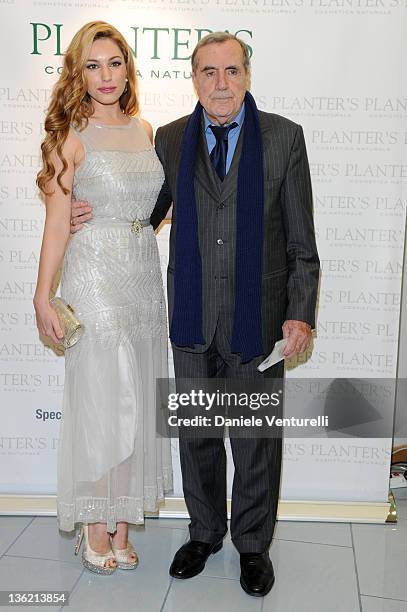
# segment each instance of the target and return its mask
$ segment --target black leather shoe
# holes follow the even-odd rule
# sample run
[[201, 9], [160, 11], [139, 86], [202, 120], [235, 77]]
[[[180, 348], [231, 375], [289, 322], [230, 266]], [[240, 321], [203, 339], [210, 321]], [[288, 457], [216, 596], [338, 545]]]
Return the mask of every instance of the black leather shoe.
[[275, 581], [275, 577], [272, 563], [267, 552], [265, 553], [241, 553], [240, 558], [241, 572], [240, 583], [244, 591], [251, 596], [262, 597], [266, 595], [271, 589]]
[[214, 554], [222, 548], [223, 542], [221, 541], [214, 544], [205, 543], [195, 540], [190, 540], [177, 551], [169, 570], [170, 575], [175, 578], [182, 579], [190, 578], [198, 574], [203, 571], [206, 562], [210, 554]]

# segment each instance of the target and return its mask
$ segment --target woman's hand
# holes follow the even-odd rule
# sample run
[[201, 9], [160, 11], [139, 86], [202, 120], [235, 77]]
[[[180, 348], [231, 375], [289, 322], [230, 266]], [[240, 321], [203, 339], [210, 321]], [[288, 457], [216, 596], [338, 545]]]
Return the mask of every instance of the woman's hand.
[[64, 334], [57, 315], [48, 300], [43, 300], [34, 298], [34, 306], [36, 314], [37, 326], [40, 334], [49, 338], [56, 344], [60, 344]]

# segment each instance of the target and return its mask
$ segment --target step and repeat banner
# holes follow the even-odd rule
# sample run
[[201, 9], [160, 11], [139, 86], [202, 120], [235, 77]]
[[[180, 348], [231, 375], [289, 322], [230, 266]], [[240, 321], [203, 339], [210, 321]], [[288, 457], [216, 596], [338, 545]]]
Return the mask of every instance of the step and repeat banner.
[[[38, 338], [32, 304], [44, 216], [44, 211], [36, 192], [35, 177], [39, 167], [39, 146], [43, 136], [44, 112], [61, 65], [64, 50], [77, 29], [88, 21], [101, 19], [112, 23], [125, 35], [137, 58], [142, 115], [157, 127], [190, 112], [196, 101], [191, 82], [190, 56], [197, 41], [209, 31], [224, 30], [238, 34], [250, 47], [252, 58], [252, 92], [260, 109], [286, 116], [304, 127], [313, 182], [316, 231], [322, 267], [316, 336], [311, 350], [289, 365], [287, 378], [336, 380], [347, 379], [395, 379], [407, 193], [407, 113], [405, 36], [407, 17], [406, 0], [5, 0], [0, 2], [2, 71], [0, 78], [0, 382], [1, 417], [0, 450], [1, 468], [0, 493], [51, 494], [55, 492], [56, 456], [64, 375], [63, 357], [44, 347]], [[343, 438], [285, 439], [282, 499], [385, 502], [387, 494], [392, 435], [360, 438], [351, 427]], [[169, 225], [165, 225], [158, 236], [164, 271], [167, 258]], [[174, 442], [175, 496], [182, 495], [176, 446]], [[383, 398], [365, 384], [364, 401], [373, 406]]]

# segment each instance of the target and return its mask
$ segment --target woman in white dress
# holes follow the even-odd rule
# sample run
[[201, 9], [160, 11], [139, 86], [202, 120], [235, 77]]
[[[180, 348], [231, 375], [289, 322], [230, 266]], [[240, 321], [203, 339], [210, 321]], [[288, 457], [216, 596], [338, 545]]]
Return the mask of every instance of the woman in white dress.
[[[78, 545], [84, 535], [83, 563], [88, 569], [104, 574], [113, 573], [117, 568], [132, 569], [138, 565], [137, 553], [128, 541], [128, 523], [143, 524], [145, 511], [156, 511], [166, 492], [173, 486], [169, 440], [160, 438], [156, 431], [155, 383], [157, 378], [167, 378], [167, 340], [166, 313], [157, 243], [149, 219], [164, 179], [164, 173], [152, 145], [152, 128], [147, 122], [136, 117], [138, 110], [135, 69], [131, 50], [121, 34], [109, 24], [99, 21], [86, 24], [77, 32], [67, 50], [61, 75], [54, 88], [45, 123], [46, 137], [42, 145], [43, 167], [38, 175], [37, 183], [46, 200], [46, 217], [34, 303], [39, 331], [58, 343], [63, 335], [57, 316], [49, 302], [51, 288], [58, 269], [63, 259], [61, 295], [75, 310], [85, 329], [83, 337], [65, 353], [65, 383], [58, 460], [57, 510], [59, 529], [73, 531], [76, 522], [82, 524]], [[71, 197], [92, 202], [93, 218], [84, 229], [70, 238]]]

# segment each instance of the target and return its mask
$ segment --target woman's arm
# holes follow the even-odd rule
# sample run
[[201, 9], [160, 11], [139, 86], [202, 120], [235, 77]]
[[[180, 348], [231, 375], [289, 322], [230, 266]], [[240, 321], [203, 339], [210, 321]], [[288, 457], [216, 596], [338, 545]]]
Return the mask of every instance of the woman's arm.
[[54, 278], [63, 258], [70, 232], [71, 194], [74, 171], [83, 151], [81, 143], [74, 133], [70, 131], [63, 148], [63, 154], [68, 164], [68, 168], [62, 178], [63, 185], [70, 190], [68, 194], [64, 194], [58, 184], [56, 178], [62, 167], [62, 163], [55, 151], [51, 158], [55, 168], [55, 173], [54, 177], [47, 186], [47, 191], [53, 194], [45, 197], [46, 211], [46, 216], [40, 258], [37, 284], [33, 302], [37, 318], [37, 326], [41, 334], [50, 338], [57, 343], [64, 336], [56, 314], [49, 303], [50, 294]]

